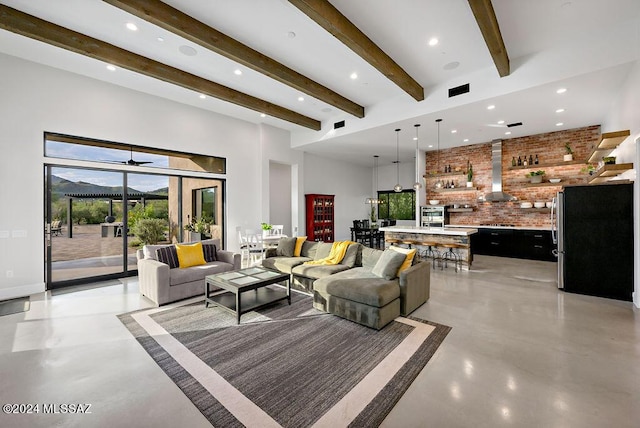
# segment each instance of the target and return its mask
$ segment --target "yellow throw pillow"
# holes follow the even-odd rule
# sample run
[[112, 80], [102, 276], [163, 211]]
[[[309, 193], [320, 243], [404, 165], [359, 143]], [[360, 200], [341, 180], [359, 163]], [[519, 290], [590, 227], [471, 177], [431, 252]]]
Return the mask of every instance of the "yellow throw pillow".
[[400, 247], [394, 246], [389, 246], [390, 249], [406, 255], [405, 261], [403, 263], [400, 267], [397, 272], [398, 277], [402, 271], [411, 267], [414, 257], [416, 253], [416, 249], [408, 249]]
[[202, 243], [199, 242], [194, 244], [175, 244], [180, 268], [184, 268], [206, 264], [203, 251]]
[[306, 241], [307, 237], [305, 236], [301, 237], [297, 237], [296, 239], [296, 242], [294, 250], [294, 257], [300, 257], [303, 244]]

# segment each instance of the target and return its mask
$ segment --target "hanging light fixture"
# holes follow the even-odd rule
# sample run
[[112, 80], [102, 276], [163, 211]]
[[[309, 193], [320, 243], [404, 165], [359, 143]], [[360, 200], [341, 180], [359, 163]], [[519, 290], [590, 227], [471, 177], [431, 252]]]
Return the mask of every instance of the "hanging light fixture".
[[374, 196], [370, 198], [367, 198], [365, 203], [370, 204], [381, 204], [384, 202], [383, 201], [377, 198], [378, 186], [378, 160], [379, 156], [377, 155], [373, 155], [374, 161], [374, 185], [373, 194]]
[[396, 192], [400, 192], [404, 189], [403, 188], [400, 184], [399, 175], [399, 133], [401, 129], [396, 129], [397, 140], [396, 149], [396, 159], [395, 164], [396, 162], [397, 176], [397, 183], [394, 187], [394, 191]]
[[[437, 124], [437, 160], [436, 171], [439, 175], [440, 171], [440, 166], [439, 161], [440, 155], [439, 151], [440, 137], [440, 123], [443, 119], [436, 119], [435, 121]], [[444, 184], [443, 183], [441, 179], [438, 179], [435, 185], [436, 188], [438, 189], [442, 188]]]
[[414, 126], [416, 131], [416, 135], [415, 140], [416, 140], [415, 163], [415, 182], [413, 186], [414, 189], [417, 193], [422, 186], [419, 179], [419, 148], [418, 129], [420, 126], [420, 124], [415, 124]]

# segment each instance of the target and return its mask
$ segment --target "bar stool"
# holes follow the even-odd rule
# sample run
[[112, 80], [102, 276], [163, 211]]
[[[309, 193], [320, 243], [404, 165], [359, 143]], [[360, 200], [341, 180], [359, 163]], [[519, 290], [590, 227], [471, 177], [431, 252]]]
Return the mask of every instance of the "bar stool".
[[421, 243], [422, 245], [427, 247], [427, 249], [423, 251], [423, 256], [425, 259], [432, 258], [433, 262], [433, 267], [435, 270], [436, 266], [436, 261], [437, 261], [441, 260], [441, 256], [440, 253], [434, 248], [437, 248], [437, 243], [430, 241], [426, 241]]
[[385, 242], [389, 244], [390, 245], [397, 245], [402, 242], [401, 241], [401, 240], [395, 238], [385, 237]]
[[446, 262], [449, 260], [454, 262], [455, 271], [457, 272], [462, 269], [462, 261], [460, 255], [456, 250], [461, 248], [465, 248], [465, 246], [460, 244], [454, 243], [444, 243], [440, 245], [448, 250], [442, 253], [442, 260], [444, 264], [444, 267], [448, 267]]
[[402, 243], [400, 244], [407, 245], [407, 248], [410, 249], [412, 248], [412, 245], [418, 245], [422, 242], [417, 241], [413, 239], [405, 239], [399, 242]]

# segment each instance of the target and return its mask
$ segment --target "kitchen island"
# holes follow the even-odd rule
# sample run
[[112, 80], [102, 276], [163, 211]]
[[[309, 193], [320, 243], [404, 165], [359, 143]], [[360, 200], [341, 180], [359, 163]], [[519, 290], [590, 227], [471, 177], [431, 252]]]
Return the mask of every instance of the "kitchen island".
[[424, 243], [431, 242], [436, 244], [436, 250], [440, 252], [448, 250], [440, 245], [449, 243], [455, 243], [462, 246], [455, 250], [459, 254], [461, 261], [462, 269], [468, 270], [472, 263], [473, 257], [471, 246], [470, 236], [478, 232], [476, 228], [469, 228], [457, 227], [453, 228], [447, 227], [442, 228], [438, 227], [427, 227], [405, 226], [401, 225], [397, 226], [381, 227], [379, 230], [385, 233], [385, 241], [388, 239], [397, 239], [401, 241], [413, 241], [417, 243], [411, 246], [417, 248], [419, 254], [423, 254], [428, 248]]

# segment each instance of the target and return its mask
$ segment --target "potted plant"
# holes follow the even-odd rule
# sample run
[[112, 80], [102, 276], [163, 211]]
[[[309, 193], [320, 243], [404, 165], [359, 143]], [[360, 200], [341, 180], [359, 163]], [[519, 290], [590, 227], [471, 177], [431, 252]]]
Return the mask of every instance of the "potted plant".
[[210, 230], [212, 223], [210, 220], [204, 217], [199, 218], [195, 217], [184, 226], [184, 230], [188, 231], [190, 234], [189, 240], [194, 241], [201, 240], [203, 236], [208, 237], [210, 233]]
[[264, 222], [262, 222], [261, 225], [262, 233], [263, 237], [271, 235], [270, 234], [272, 229], [272, 225], [268, 223]]
[[569, 143], [566, 143], [565, 146], [566, 153], [564, 156], [564, 161], [572, 161], [573, 159], [573, 151]]
[[531, 183], [541, 183], [543, 177], [546, 171], [540, 170], [536, 171], [531, 171], [530, 173], [526, 174], [526, 177], [529, 177]]
[[617, 157], [613, 156], [602, 157], [603, 162], [605, 165], [614, 164], [616, 163], [616, 158]]
[[467, 172], [467, 179], [466, 186], [469, 188], [473, 187], [473, 171], [472, 164], [469, 164], [469, 166]]
[[581, 172], [584, 173], [589, 173], [587, 174], [592, 175], [595, 173], [596, 169], [596, 168], [593, 164], [587, 163], [587, 165], [581, 169]]

